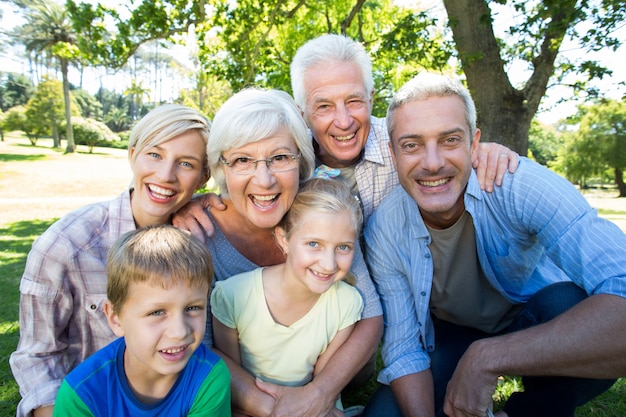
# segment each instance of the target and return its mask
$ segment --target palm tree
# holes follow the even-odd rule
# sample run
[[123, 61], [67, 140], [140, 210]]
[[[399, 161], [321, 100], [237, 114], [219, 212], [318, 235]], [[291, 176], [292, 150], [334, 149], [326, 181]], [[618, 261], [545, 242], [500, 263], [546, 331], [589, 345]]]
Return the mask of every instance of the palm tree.
[[106, 115], [105, 121], [108, 127], [114, 132], [120, 132], [129, 128], [130, 122], [131, 121], [129, 116], [124, 109], [120, 108], [114, 108]]
[[141, 107], [143, 103], [143, 97], [151, 91], [143, 87], [142, 83], [133, 78], [131, 81], [131, 86], [127, 88], [124, 92], [125, 95], [129, 96], [130, 100], [130, 112], [132, 120], [137, 120], [140, 116]]
[[[62, 75], [63, 91], [65, 105], [66, 133], [67, 144], [66, 153], [75, 152], [75, 146], [71, 121], [70, 93], [68, 77], [68, 68], [70, 60], [77, 55], [76, 40], [75, 33], [70, 23], [68, 13], [64, 6], [51, 1], [43, 0], [15, 0], [14, 3], [25, 9], [25, 16], [26, 23], [15, 29], [14, 35], [17, 40], [24, 45], [28, 54], [34, 54], [36, 59], [45, 54], [56, 58], [59, 62]], [[57, 137], [55, 139], [55, 146], [59, 145]]]

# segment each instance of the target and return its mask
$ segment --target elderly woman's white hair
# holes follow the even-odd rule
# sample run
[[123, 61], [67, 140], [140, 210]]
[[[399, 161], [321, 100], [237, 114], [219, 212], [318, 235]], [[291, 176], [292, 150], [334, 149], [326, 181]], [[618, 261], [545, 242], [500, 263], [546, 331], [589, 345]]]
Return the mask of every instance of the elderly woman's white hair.
[[208, 162], [208, 141], [211, 124], [209, 120], [197, 110], [193, 108], [177, 104], [164, 104], [152, 110], [136, 123], [130, 134], [128, 149], [129, 153], [128, 156], [132, 170], [137, 157], [144, 149], [157, 146], [187, 132], [194, 130], [199, 134], [205, 144], [204, 168], [207, 179], [209, 175]]
[[333, 34], [325, 34], [307, 42], [298, 49], [292, 61], [290, 68], [290, 73], [293, 96], [298, 106], [304, 111], [307, 98], [307, 93], [304, 86], [307, 73], [313, 67], [322, 66], [323, 69], [335, 63], [355, 63], [361, 71], [364, 87], [368, 95], [372, 93], [374, 86], [371, 59], [361, 44], [345, 36]]
[[272, 136], [284, 128], [294, 140], [301, 155], [299, 162], [299, 177], [301, 182], [311, 177], [315, 164], [313, 147], [306, 125], [299, 111], [292, 98], [285, 91], [271, 89], [249, 88], [237, 93], [228, 99], [215, 115], [209, 141], [209, 165], [213, 179], [223, 195], [228, 196], [228, 192], [225, 180], [224, 166], [220, 161], [223, 152], [250, 144]]

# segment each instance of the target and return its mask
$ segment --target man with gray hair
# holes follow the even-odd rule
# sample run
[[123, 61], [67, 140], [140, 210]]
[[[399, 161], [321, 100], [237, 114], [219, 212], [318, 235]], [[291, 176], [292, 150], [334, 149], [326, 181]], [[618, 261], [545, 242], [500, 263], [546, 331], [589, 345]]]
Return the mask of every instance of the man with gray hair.
[[[361, 201], [366, 221], [373, 211], [398, 182], [387, 144], [389, 140], [385, 126], [385, 119], [372, 116], [374, 85], [371, 59], [361, 44], [347, 37], [333, 34], [326, 34], [309, 41], [298, 49], [291, 63], [290, 72], [294, 100], [300, 108], [313, 137], [318, 165], [315, 175], [340, 177], [349, 184]], [[514, 173], [518, 163], [517, 154], [502, 145], [492, 143], [484, 144], [473, 160], [481, 185], [488, 190], [493, 190], [494, 182], [499, 185], [507, 169]]]

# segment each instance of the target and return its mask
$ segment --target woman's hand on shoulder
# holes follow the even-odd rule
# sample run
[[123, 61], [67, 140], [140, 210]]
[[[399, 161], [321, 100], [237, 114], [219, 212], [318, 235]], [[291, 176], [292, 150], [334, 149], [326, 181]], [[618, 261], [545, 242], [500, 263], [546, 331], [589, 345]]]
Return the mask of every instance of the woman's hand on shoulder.
[[491, 192], [494, 190], [494, 185], [501, 186], [504, 176], [508, 170], [512, 175], [517, 169], [519, 162], [519, 155], [507, 147], [503, 145], [493, 142], [489, 142], [483, 143], [481, 142], [472, 162], [473, 167], [476, 169], [476, 173], [481, 189]]
[[212, 193], [198, 195], [195, 197], [173, 215], [172, 222], [174, 226], [182, 230], [188, 231], [194, 236], [202, 242], [205, 242], [207, 236], [212, 236], [214, 232], [214, 228], [213, 224], [205, 211], [210, 207], [220, 210], [225, 210], [226, 207], [219, 195]]

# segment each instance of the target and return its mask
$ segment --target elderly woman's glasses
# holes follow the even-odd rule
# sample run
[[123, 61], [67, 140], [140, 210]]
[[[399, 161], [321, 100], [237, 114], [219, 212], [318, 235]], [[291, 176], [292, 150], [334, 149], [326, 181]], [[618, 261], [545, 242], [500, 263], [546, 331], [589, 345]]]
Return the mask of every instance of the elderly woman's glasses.
[[247, 157], [237, 157], [229, 161], [222, 156], [220, 156], [220, 162], [228, 166], [235, 174], [248, 175], [255, 173], [258, 162], [264, 162], [268, 170], [273, 173], [288, 171], [298, 167], [301, 154], [286, 154], [277, 154], [264, 159], [254, 159]]

